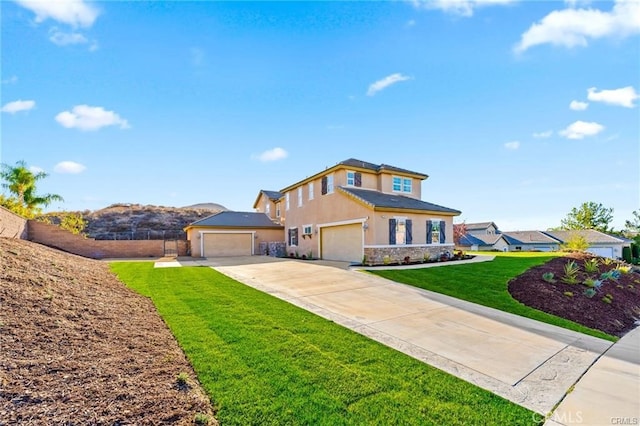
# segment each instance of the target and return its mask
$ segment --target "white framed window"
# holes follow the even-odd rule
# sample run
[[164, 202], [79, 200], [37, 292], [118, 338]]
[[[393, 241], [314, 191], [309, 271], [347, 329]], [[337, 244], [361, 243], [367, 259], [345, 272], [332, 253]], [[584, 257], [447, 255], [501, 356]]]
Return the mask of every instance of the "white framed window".
[[331, 174], [327, 176], [327, 193], [333, 193], [334, 189], [334, 183], [333, 174]]
[[270, 213], [270, 203], [271, 202], [267, 201], [265, 203], [265, 212], [268, 216]]
[[412, 191], [412, 179], [408, 178], [403, 178], [402, 191], [406, 193], [411, 193]]
[[295, 228], [290, 228], [288, 231], [288, 240], [289, 246], [297, 246], [298, 244], [298, 231], [297, 227]]
[[401, 192], [402, 188], [402, 178], [395, 176], [394, 175], [392, 182], [392, 188], [394, 192]]
[[392, 176], [392, 191], [397, 192], [412, 193], [412, 178], [404, 178], [397, 176]]
[[445, 242], [445, 239], [443, 234], [445, 222], [439, 219], [432, 219], [427, 221], [427, 244], [441, 244]]
[[311, 235], [313, 230], [313, 226], [311, 225], [303, 225], [303, 235]]
[[309, 182], [308, 187], [308, 198], [309, 200], [313, 200], [314, 198], [314, 186], [313, 182]]
[[286, 193], [285, 196], [285, 210], [288, 211], [290, 207], [290, 193]]
[[347, 186], [355, 186], [355, 172], [353, 171], [347, 171]]
[[406, 218], [396, 218], [396, 244], [398, 245], [402, 245], [406, 244]]
[[280, 202], [276, 203], [276, 217], [279, 218], [280, 218], [281, 214], [280, 209], [280, 203], [278, 203]]
[[405, 217], [394, 217], [389, 219], [389, 245], [409, 245], [413, 243], [412, 230], [412, 220]]
[[297, 192], [298, 203], [298, 207], [302, 207], [303, 203], [303, 190], [302, 186], [299, 186]]

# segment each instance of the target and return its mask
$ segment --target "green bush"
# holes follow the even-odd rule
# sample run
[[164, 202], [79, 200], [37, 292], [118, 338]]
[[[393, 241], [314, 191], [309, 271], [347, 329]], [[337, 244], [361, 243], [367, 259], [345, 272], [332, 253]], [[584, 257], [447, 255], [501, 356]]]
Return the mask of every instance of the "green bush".
[[632, 252], [630, 247], [623, 247], [622, 252], [622, 256], [625, 261], [626, 262], [631, 263], [632, 261]]
[[631, 243], [631, 246], [632, 258], [640, 258], [640, 245], [639, 245], [635, 243]]

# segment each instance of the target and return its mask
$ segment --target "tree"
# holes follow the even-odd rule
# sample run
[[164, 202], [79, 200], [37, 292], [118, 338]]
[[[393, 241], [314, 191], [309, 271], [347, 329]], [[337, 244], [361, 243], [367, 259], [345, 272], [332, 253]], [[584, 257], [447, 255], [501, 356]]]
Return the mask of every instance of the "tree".
[[41, 211], [41, 207], [46, 207], [54, 201], [63, 201], [62, 196], [55, 194], [46, 194], [40, 195], [36, 194], [36, 186], [38, 182], [49, 175], [43, 171], [35, 173], [28, 169], [24, 161], [18, 161], [14, 167], [6, 164], [1, 164], [0, 177], [3, 180], [2, 187], [8, 190], [12, 196], [6, 197], [3, 196], [1, 200], [3, 206], [17, 213], [28, 217], [32, 217]]
[[453, 225], [453, 229], [454, 241], [455, 245], [460, 245], [460, 240], [467, 232], [466, 224], [464, 222], [462, 223]]
[[610, 232], [609, 224], [610, 224], [613, 218], [613, 208], [606, 208], [600, 203], [590, 202], [586, 202], [577, 208], [574, 207], [565, 219], [561, 220], [561, 229], [566, 230], [592, 229], [604, 232]]
[[589, 244], [583, 236], [579, 235], [575, 235], [569, 239], [563, 244], [561, 245], [561, 249], [568, 251], [585, 251], [589, 246]]
[[637, 210], [632, 212], [632, 219], [630, 220], [626, 220], [625, 223], [625, 230], [629, 233], [639, 233], [640, 231], [640, 210]]

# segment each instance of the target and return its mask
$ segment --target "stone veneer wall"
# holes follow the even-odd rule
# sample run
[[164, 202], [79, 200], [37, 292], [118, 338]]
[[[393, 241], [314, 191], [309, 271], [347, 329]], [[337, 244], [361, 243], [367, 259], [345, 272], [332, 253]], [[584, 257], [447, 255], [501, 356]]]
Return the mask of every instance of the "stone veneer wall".
[[[453, 256], [454, 244], [444, 244], [446, 245], [428, 246], [421, 246], [417, 245], [401, 246], [375, 247], [364, 247], [364, 256], [366, 256], [366, 264], [371, 265], [381, 265], [387, 263], [393, 264], [396, 263], [402, 263], [407, 255], [410, 259], [410, 262], [416, 262], [426, 260], [424, 259], [434, 260], [438, 259], [443, 253], [447, 253], [449, 256]], [[388, 262], [385, 262], [385, 256], [388, 256]]]
[[0, 206], [0, 237], [4, 237], [22, 239], [27, 239], [27, 220], [24, 218]]

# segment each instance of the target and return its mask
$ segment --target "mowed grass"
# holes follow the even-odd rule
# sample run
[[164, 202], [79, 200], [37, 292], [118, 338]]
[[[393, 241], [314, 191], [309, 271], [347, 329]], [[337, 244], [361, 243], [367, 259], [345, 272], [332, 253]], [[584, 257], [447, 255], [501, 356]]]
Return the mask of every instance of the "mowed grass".
[[616, 342], [617, 337], [589, 328], [568, 320], [529, 307], [515, 300], [508, 291], [508, 282], [530, 268], [545, 263], [558, 254], [534, 252], [508, 253], [487, 252], [482, 254], [496, 256], [493, 261], [487, 262], [418, 269], [376, 270], [368, 271], [374, 274], [391, 280], [447, 295], [561, 327]]
[[524, 408], [288, 303], [239, 283], [209, 268], [193, 267], [154, 269], [152, 263], [113, 263], [111, 267], [126, 284], [143, 295], [149, 296], [190, 360], [200, 380], [218, 411], [217, 416], [221, 424], [256, 425], [353, 425], [411, 425], [533, 425], [539, 417]]

